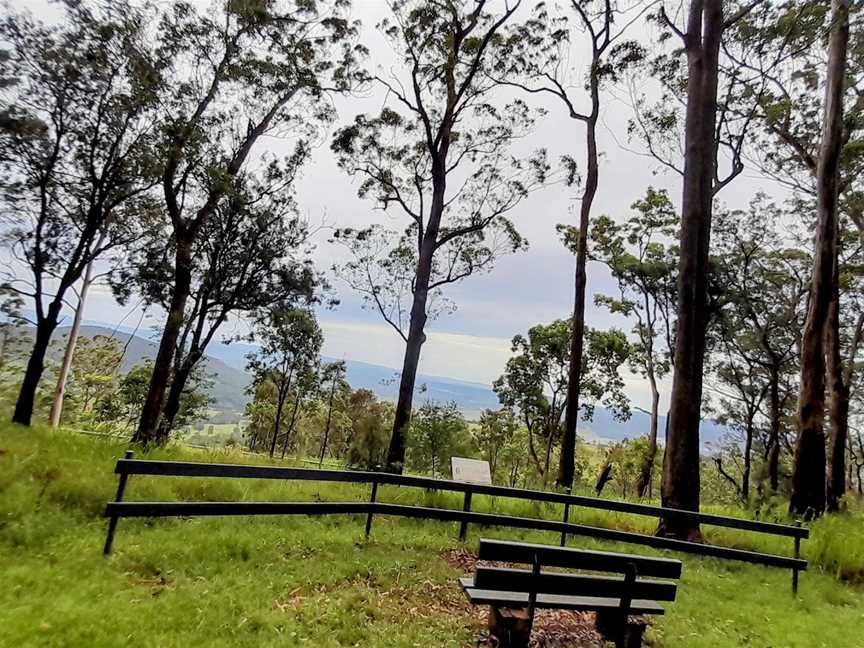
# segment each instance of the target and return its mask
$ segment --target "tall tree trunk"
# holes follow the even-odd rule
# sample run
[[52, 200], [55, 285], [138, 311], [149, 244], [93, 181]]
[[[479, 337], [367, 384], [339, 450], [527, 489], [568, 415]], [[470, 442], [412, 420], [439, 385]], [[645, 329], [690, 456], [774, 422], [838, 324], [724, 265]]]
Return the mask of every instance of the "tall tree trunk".
[[826, 366], [829, 400], [828, 414], [830, 433], [828, 444], [828, 469], [826, 483], [826, 509], [831, 512], [838, 512], [846, 487], [846, 440], [848, 433], [849, 391], [844, 382], [843, 367], [841, 359], [839, 273], [839, 248], [835, 247], [835, 254], [832, 284], [832, 295], [825, 324]]
[[183, 393], [192, 371], [203, 355], [199, 352], [190, 351], [183, 360], [179, 367], [175, 369], [165, 403], [163, 413], [160, 422], [160, 438], [167, 439], [174, 425], [177, 416], [180, 410]]
[[269, 452], [269, 457], [272, 459], [275, 453], [281, 422], [285, 399], [286, 395], [280, 390], [277, 399], [277, 410], [274, 422], [273, 430]]
[[292, 416], [285, 434], [281, 456], [283, 460], [285, 456], [288, 448], [290, 437], [294, 430], [299, 407], [301, 399], [301, 395], [298, 391], [293, 407]]
[[294, 365], [292, 364], [288, 374], [287, 380], [280, 381], [277, 397], [277, 410], [273, 428], [273, 432], [270, 446], [269, 455], [271, 459], [274, 456], [281, 422], [284, 403], [290, 388], [294, 370]]
[[849, 33], [849, 6], [847, 0], [832, 0], [832, 25], [829, 42], [822, 139], [817, 167], [817, 195], [818, 217], [808, 311], [802, 340], [800, 389], [799, 394], [799, 430], [795, 448], [790, 513], [801, 515], [811, 513], [819, 516], [825, 509], [826, 460], [823, 421], [825, 406], [825, 323], [828, 318], [832, 293], [836, 247], [839, 157], [842, 146], [843, 91]]
[[51, 338], [58, 324], [61, 307], [61, 303], [56, 297], [49, 305], [46, 315], [37, 322], [34, 344], [27, 364], [13, 415], [12, 422], [28, 426], [31, 424], [37, 389], [44, 369], [44, 365]]
[[401, 474], [404, 468], [405, 456], [405, 439], [412, 412], [415, 383], [422, 347], [426, 340], [425, 329], [427, 318], [426, 309], [431, 278], [433, 257], [436, 249], [440, 223], [444, 209], [444, 195], [446, 183], [446, 175], [443, 164], [436, 162], [433, 165], [433, 199], [430, 208], [430, 217], [420, 245], [418, 264], [414, 282], [414, 289], [409, 327], [392, 432], [386, 460], [386, 469], [390, 472]]
[[336, 384], [335, 378], [332, 383], [328, 401], [328, 411], [322, 446], [319, 459], [319, 468], [322, 467], [328, 443], [332, 417], [333, 403]]
[[582, 197], [580, 208], [579, 233], [577, 242], [576, 265], [574, 282], [575, 290], [568, 373], [567, 404], [565, 413], [559, 472], [557, 482], [560, 487], [572, 488], [575, 469], [575, 455], [580, 399], [581, 376], [584, 342], [585, 316], [585, 296], [587, 280], [587, 241], [591, 212], [599, 181], [598, 154], [596, 135], [597, 120], [599, 115], [599, 78], [597, 74], [597, 60], [592, 65], [589, 81], [592, 109], [586, 122], [587, 168], [585, 188]]
[[[416, 378], [422, 347], [426, 339], [424, 329], [426, 317], [426, 288], [418, 285], [415, 291], [408, 337], [406, 344], [397, 403], [394, 418], [392, 434], [388, 450], [386, 463], [388, 471], [401, 474], [404, 468], [405, 454], [405, 439], [411, 416]], [[425, 284], [427, 287], [429, 281], [427, 272]], [[418, 284], [421, 282], [418, 273]]]
[[745, 505], [749, 502], [750, 488], [750, 478], [752, 470], [752, 449], [754, 434], [754, 425], [755, 411], [748, 414], [748, 420], [746, 430], [744, 453], [743, 461], [744, 461], [741, 480], [741, 496], [742, 500]]
[[775, 362], [770, 369], [769, 403], [770, 417], [770, 425], [767, 452], [767, 458], [770, 488], [775, 494], [779, 487], [779, 468], [780, 446], [781, 414], [779, 387], [780, 369]]
[[192, 241], [178, 236], [175, 258], [175, 282], [168, 314], [153, 369], [147, 395], [137, 430], [131, 441], [144, 445], [161, 444], [167, 441], [167, 437], [163, 437], [160, 422], [165, 400], [166, 390], [171, 378], [172, 368], [177, 342], [184, 324], [186, 302], [191, 291], [192, 273]]
[[636, 491], [639, 498], [644, 498], [650, 488], [654, 463], [657, 451], [657, 445], [659, 410], [659, 395], [653, 370], [649, 371], [649, 382], [651, 389], [651, 405], [649, 435], [649, 445], [645, 454], [642, 460], [636, 486]]
[[829, 420], [831, 432], [828, 445], [828, 472], [826, 486], [826, 505], [828, 510], [834, 512], [839, 510], [840, 501], [845, 494], [848, 482], [851, 484], [851, 473], [847, 476], [847, 456], [850, 398], [851, 387], [854, 376], [854, 369], [864, 327], [864, 313], [859, 315], [849, 347], [847, 363], [844, 369], [841, 358], [840, 340], [839, 291], [839, 250], [835, 263], [835, 272], [832, 299], [826, 324], [826, 356], [830, 403], [829, 408]]
[[[78, 301], [73, 320], [72, 326], [69, 333], [60, 371], [54, 393], [49, 417], [51, 427], [59, 427], [63, 408], [66, 387], [73, 360], [89, 289], [93, 281], [93, 263], [92, 259], [86, 266]], [[101, 246], [101, 239], [97, 246]]]
[[[715, 172], [715, 131], [720, 43], [724, 21], [722, 0], [691, 0], [685, 42], [688, 65], [687, 101], [685, 128], [685, 146], [678, 288], [677, 335], [674, 353], [674, 375], [671, 395], [661, 494], [663, 507], [698, 511], [700, 496], [700, 462], [699, 429], [701, 417], [702, 388], [707, 320], [707, 283], [709, 244], [712, 214], [713, 183]], [[678, 519], [662, 519], [657, 531], [658, 535], [697, 541], [702, 539], [698, 524]]]

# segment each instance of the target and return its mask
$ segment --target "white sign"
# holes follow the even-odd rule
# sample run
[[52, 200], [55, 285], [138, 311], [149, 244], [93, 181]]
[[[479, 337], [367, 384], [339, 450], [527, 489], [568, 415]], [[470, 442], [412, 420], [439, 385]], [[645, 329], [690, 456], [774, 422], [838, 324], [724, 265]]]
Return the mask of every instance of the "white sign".
[[484, 460], [478, 460], [466, 458], [452, 457], [451, 462], [453, 480], [463, 482], [491, 485], [492, 483], [489, 463]]

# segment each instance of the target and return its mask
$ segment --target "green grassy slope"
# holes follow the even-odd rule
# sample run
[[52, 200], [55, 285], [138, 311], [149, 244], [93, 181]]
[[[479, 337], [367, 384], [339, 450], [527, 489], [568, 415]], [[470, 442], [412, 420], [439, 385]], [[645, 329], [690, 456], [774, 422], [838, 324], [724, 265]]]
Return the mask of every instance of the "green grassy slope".
[[[448, 551], [460, 548], [455, 524], [376, 517], [371, 541], [363, 543], [363, 519], [347, 517], [165, 520], [121, 520], [112, 557], [100, 555], [105, 531], [102, 509], [117, 487], [112, 468], [124, 445], [62, 431], [30, 430], [4, 425], [0, 427], [0, 646], [474, 646], [483, 626], [482, 611], [469, 609], [454, 582], [462, 571], [446, 559]], [[857, 513], [820, 521], [804, 548], [814, 567], [802, 576], [800, 597], [791, 597], [789, 572], [685, 555], [680, 597], [649, 632], [650, 645], [668, 647], [857, 648], [864, 632], [864, 517]], [[361, 487], [255, 481], [132, 477], [127, 493], [129, 499], [284, 499], [361, 500], [369, 494]], [[381, 500], [459, 505], [460, 499], [388, 487], [380, 492]], [[477, 507], [558, 518], [559, 508], [476, 499]], [[739, 546], [788, 551], [789, 540], [758, 539], [756, 535], [725, 532], [717, 539]], [[229, 461], [252, 461], [241, 455], [170, 448], [152, 453], [155, 457]], [[472, 529], [465, 547], [474, 548], [480, 535], [554, 543], [552, 534]], [[597, 512], [579, 512], [579, 520], [625, 528], [649, 528], [647, 521]], [[649, 554], [646, 548], [576, 540], [570, 544]]]

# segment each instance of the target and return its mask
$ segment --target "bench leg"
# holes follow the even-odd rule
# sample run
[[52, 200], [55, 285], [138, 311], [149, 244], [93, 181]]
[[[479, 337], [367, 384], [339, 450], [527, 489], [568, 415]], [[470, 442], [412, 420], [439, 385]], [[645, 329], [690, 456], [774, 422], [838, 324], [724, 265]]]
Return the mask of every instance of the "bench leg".
[[597, 612], [595, 626], [598, 632], [607, 640], [615, 643], [616, 648], [641, 648], [642, 640], [647, 624], [642, 620], [633, 621], [622, 619], [619, 613], [601, 613]]
[[489, 632], [497, 641], [498, 648], [528, 648], [531, 630], [531, 619], [527, 610], [522, 608], [507, 608], [490, 606], [489, 619]]

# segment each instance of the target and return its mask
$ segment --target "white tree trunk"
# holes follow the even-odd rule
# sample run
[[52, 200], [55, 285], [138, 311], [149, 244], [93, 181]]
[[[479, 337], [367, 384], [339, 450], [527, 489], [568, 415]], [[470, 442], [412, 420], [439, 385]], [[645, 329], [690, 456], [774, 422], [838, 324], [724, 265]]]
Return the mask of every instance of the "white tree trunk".
[[57, 383], [54, 392], [50, 414], [50, 425], [54, 428], [59, 426], [63, 408], [66, 387], [74, 356], [75, 349], [78, 337], [89, 288], [93, 281], [93, 260], [86, 267], [71, 329], [69, 334]]

